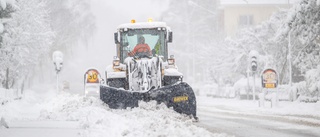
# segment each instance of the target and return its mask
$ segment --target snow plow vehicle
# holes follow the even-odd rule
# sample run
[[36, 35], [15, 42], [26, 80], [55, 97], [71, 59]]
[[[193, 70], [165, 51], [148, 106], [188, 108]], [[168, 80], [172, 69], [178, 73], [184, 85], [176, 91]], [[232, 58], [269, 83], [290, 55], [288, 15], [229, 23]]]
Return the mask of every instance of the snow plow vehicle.
[[172, 107], [176, 112], [192, 116], [197, 119], [196, 114], [196, 99], [192, 88], [187, 83], [183, 82], [183, 74], [179, 72], [175, 63], [175, 59], [172, 54], [169, 58], [168, 51], [168, 43], [172, 43], [172, 33], [169, 27], [163, 22], [153, 22], [151, 19], [146, 22], [136, 23], [133, 19], [131, 23], [123, 24], [119, 26], [116, 33], [114, 33], [114, 38], [116, 46], [117, 56], [114, 57], [113, 63], [106, 68], [105, 73], [105, 83], [100, 85], [100, 99], [114, 109], [133, 107], [138, 107], [138, 101], [149, 101], [154, 100], [158, 103], [165, 103], [169, 108]]

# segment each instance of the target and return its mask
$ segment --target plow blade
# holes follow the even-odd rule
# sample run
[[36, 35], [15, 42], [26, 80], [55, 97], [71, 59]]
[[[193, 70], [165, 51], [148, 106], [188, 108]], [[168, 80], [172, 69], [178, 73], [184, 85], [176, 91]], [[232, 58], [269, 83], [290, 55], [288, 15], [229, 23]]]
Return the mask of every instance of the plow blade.
[[158, 89], [148, 91], [148, 92], [143, 93], [131, 91], [110, 87], [104, 86], [102, 85], [100, 88], [100, 99], [104, 102], [109, 105], [110, 108], [117, 109], [124, 109], [128, 107], [138, 107], [138, 101], [142, 100], [147, 102], [151, 100], [156, 100], [158, 104], [163, 103], [167, 105], [167, 107], [173, 107], [173, 108], [176, 112], [188, 115], [192, 115], [195, 119], [196, 117], [196, 99], [194, 93], [192, 89], [187, 83], [181, 82], [182, 83], [162, 87]]

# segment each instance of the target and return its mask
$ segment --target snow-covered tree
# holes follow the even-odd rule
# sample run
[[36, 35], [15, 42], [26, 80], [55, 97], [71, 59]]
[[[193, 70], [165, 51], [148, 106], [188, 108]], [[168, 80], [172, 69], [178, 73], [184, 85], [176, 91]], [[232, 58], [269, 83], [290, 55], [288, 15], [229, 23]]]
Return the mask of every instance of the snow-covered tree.
[[296, 68], [300, 71], [305, 75], [305, 82], [302, 82], [305, 86], [304, 90], [299, 90], [300, 94], [311, 97], [317, 96], [320, 94], [319, 85], [319, 81], [318, 77], [320, 77], [319, 69], [320, 57], [320, 4], [319, 0], [303, 0], [298, 4], [296, 5], [289, 11], [288, 16], [283, 26], [284, 29], [280, 29], [276, 38], [276, 40], [280, 41], [284, 41], [284, 39], [288, 39], [291, 44], [292, 61], [295, 69]]
[[[162, 19], [171, 27], [174, 33], [174, 41], [169, 51], [176, 56], [178, 65], [180, 69], [184, 74], [187, 80], [192, 80], [192, 82], [196, 82], [201, 80], [201, 75], [205, 76], [208, 75], [205, 71], [208, 70], [206, 66], [210, 59], [202, 53], [205, 50], [209, 50], [216, 45], [215, 41], [219, 36], [219, 30], [217, 16], [218, 15], [217, 10], [218, 5], [216, 0], [188, 0], [190, 1], [182, 0], [170, 1], [168, 10], [162, 15]], [[211, 55], [213, 54], [218, 51], [212, 51]], [[195, 75], [200, 74], [196, 79]]]
[[320, 39], [319, 35], [320, 33], [320, 7], [317, 3], [317, 0], [302, 0], [299, 4], [295, 5], [288, 13], [288, 17], [282, 27], [285, 29], [280, 29], [276, 38], [279, 41], [284, 41], [290, 37], [290, 42], [292, 46], [291, 52], [292, 54], [294, 64], [298, 69], [304, 73], [311, 69], [315, 69], [320, 62], [320, 43], [319, 45]]
[[[94, 23], [94, 16], [91, 14], [90, 3], [85, 0], [75, 1], [77, 0], [57, 0], [53, 1], [45, 0], [25, 0], [21, 1], [9, 0], [0, 0], [1, 6], [0, 11], [0, 20], [1, 24], [4, 24], [4, 32], [0, 34], [0, 81], [7, 89], [18, 83], [17, 80], [23, 80], [30, 76], [36, 75], [36, 73], [43, 73], [44, 68], [47, 64], [51, 64], [51, 52], [58, 49], [70, 53], [72, 49], [79, 45], [78, 42], [87, 42], [92, 37], [95, 26]], [[35, 73], [37, 65], [43, 68], [36, 72]], [[4, 7], [3, 1], [6, 2]]]
[[15, 3], [11, 2], [6, 3], [8, 2], [4, 0], [0, 0], [0, 47], [1, 49], [2, 37], [3, 36], [5, 32], [4, 33], [5, 29], [5, 25], [8, 20], [11, 16], [11, 14], [14, 10], [13, 6], [14, 4]]
[[39, 63], [41, 59], [45, 57], [49, 51], [50, 51], [54, 36], [53, 32], [51, 31], [48, 11], [46, 7], [47, 5], [46, 1], [38, 0], [28, 0], [26, 1], [17, 1], [16, 4], [17, 8], [15, 10], [11, 15], [10, 20], [6, 24], [6, 32], [3, 34], [2, 39], [0, 51], [1, 64], [0, 73], [6, 77], [1, 77], [3, 82], [2, 83], [5, 88], [10, 88], [19, 80], [24, 80], [29, 74], [32, 69]]
[[[14, 3], [12, 2], [10, 3], [5, 0], [0, 0], [0, 50], [1, 52], [1, 48], [3, 48], [3, 38], [8, 32], [6, 30], [6, 25], [8, 21], [11, 17], [11, 13], [15, 10], [13, 8]], [[0, 86], [2, 86], [2, 83], [7, 85], [9, 84], [8, 81], [3, 81], [5, 76], [6, 76], [4, 72], [2, 71], [0, 71]], [[4, 58], [0, 58], [0, 66], [4, 66], [5, 64], [5, 60]], [[2, 54], [0, 51], [0, 55]]]
[[318, 96], [320, 95], [320, 91], [319, 93], [320, 87], [320, 77], [319, 79], [320, 71], [320, 65], [318, 65], [316, 69], [311, 69], [307, 71], [305, 76], [306, 80], [306, 84], [307, 90], [304, 91], [306, 92], [300, 92], [300, 94], [311, 97]]
[[43, 58], [42, 62], [38, 65], [35, 71], [39, 72], [45, 75], [34, 75], [31, 82], [51, 82], [55, 78], [53, 74], [54, 67], [52, 61], [52, 53], [57, 50], [62, 51], [64, 55], [64, 63], [69, 64], [69, 62], [73, 61], [74, 50], [80, 46], [88, 45], [89, 41], [93, 38], [93, 34], [95, 29], [95, 18], [91, 12], [91, 8], [90, 1], [84, 0], [47, 0], [47, 8], [50, 12], [49, 13], [50, 24], [51, 28], [55, 35], [53, 42], [52, 47], [45, 58]]
[[[316, 0], [304, 0], [287, 11], [281, 11], [275, 14], [267, 21], [253, 28], [240, 31], [237, 36], [226, 41], [225, 47], [230, 47], [226, 52], [229, 52], [230, 58], [225, 60], [230, 60], [234, 61], [234, 65], [232, 65], [236, 73], [244, 74], [247, 64], [247, 59], [248, 51], [253, 49], [258, 51], [263, 56], [260, 60], [263, 64], [258, 65], [260, 69], [262, 66], [275, 68], [280, 73], [280, 83], [287, 83], [289, 78], [288, 63], [288, 58], [289, 50], [288, 52], [289, 39], [291, 44], [291, 55], [293, 58], [293, 73], [297, 74], [301, 72], [304, 73], [311, 69], [314, 69], [320, 62], [320, 51], [319, 42], [320, 22], [319, 24], [320, 16], [320, 7], [317, 5]], [[222, 60], [216, 64], [223, 64], [223, 60]], [[220, 53], [226, 54], [224, 52], [219, 52]], [[220, 49], [224, 50], [225, 48]], [[229, 63], [229, 65], [233, 63]]]
[[280, 27], [283, 21], [287, 14], [287, 11], [281, 11], [272, 15], [272, 17], [267, 21], [255, 27], [251, 28], [245, 28], [238, 31], [235, 36], [231, 38], [227, 38], [219, 44], [217, 52], [210, 57], [214, 59], [210, 66], [213, 71], [217, 74], [221, 74], [220, 78], [227, 80], [232, 83], [242, 77], [246, 77], [248, 68], [250, 65], [249, 53], [253, 50], [257, 51], [259, 53], [258, 62], [258, 75], [264, 68], [271, 67], [280, 71], [287, 57], [282, 54], [286, 51], [282, 43], [278, 43], [274, 41], [274, 37], [277, 31]]
[[91, 6], [88, 0], [55, 0], [49, 2], [48, 9], [50, 9], [50, 17], [51, 21], [50, 23], [56, 35], [54, 42], [54, 50], [58, 49], [67, 52], [71, 52], [72, 48], [78, 47], [80, 42], [88, 43], [88, 42], [92, 36], [95, 29], [95, 18], [91, 11]]

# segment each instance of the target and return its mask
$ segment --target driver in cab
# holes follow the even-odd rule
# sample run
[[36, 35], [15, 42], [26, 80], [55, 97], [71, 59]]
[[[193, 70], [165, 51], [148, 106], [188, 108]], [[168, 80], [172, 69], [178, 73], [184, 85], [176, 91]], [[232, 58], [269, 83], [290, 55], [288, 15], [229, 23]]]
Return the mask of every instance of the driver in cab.
[[145, 38], [142, 36], [140, 36], [138, 40], [138, 43], [133, 50], [134, 51], [129, 52], [128, 55], [131, 56], [152, 56], [151, 50], [149, 46], [147, 46], [149, 45], [145, 43]]

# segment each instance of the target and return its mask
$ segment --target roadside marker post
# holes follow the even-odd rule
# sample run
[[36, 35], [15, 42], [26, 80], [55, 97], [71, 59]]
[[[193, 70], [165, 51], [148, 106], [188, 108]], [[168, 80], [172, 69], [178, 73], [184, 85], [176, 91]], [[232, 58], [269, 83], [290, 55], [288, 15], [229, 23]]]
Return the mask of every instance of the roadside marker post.
[[55, 67], [56, 73], [56, 84], [57, 92], [59, 92], [59, 73], [62, 69], [63, 63], [63, 53], [60, 51], [55, 51], [54, 53], [53, 51], [52, 60], [53, 58], [53, 63]]

